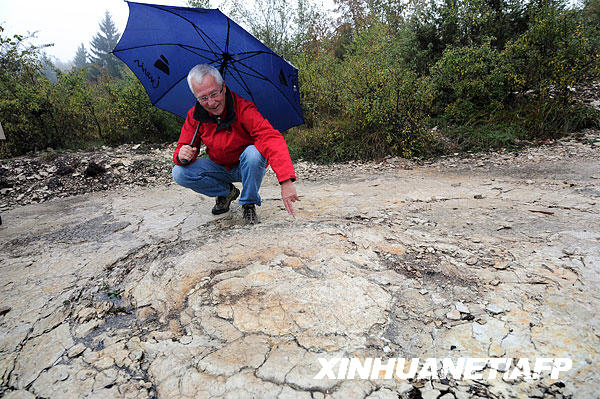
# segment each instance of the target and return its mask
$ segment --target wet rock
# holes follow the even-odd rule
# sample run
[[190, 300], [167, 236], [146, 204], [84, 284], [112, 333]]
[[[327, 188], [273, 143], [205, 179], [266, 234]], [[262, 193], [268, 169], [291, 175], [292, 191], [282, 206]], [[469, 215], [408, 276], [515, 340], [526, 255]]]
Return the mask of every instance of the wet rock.
[[188, 336], [181, 337], [179, 341], [181, 344], [186, 345], [192, 342], [193, 339], [192, 336], [186, 335]]
[[75, 172], [75, 168], [73, 166], [69, 165], [61, 165], [57, 168], [56, 173], [56, 174], [60, 176], [64, 176], [72, 174]]
[[504, 308], [496, 304], [487, 304], [485, 308], [487, 311], [495, 315], [503, 313], [505, 311]]
[[299, 347], [293, 342], [285, 342], [277, 345], [271, 349], [267, 359], [261, 367], [257, 371], [256, 375], [260, 378], [274, 382], [278, 384], [285, 384], [285, 378], [294, 366], [302, 361], [306, 354], [306, 350]]
[[382, 388], [372, 393], [364, 399], [397, 399], [398, 397], [398, 393], [386, 388]]
[[114, 384], [117, 379], [118, 374], [117, 370], [111, 368], [103, 371], [98, 374], [95, 378], [93, 389], [95, 392], [103, 388], [110, 388]]
[[[412, 169], [388, 162], [378, 163], [376, 173], [368, 161], [325, 166], [298, 162], [298, 189], [303, 201], [294, 220], [280, 208], [280, 188], [271, 169], [266, 175], [260, 212], [264, 222], [250, 233], [241, 229], [239, 206], [233, 203], [231, 213], [214, 219], [210, 200], [170, 183], [170, 148], [107, 148], [84, 157], [58, 154], [54, 164], [14, 161], [18, 175], [1, 174], [12, 186], [2, 211], [14, 222], [1, 227], [0, 248], [4, 277], [2, 304], [12, 309], [2, 317], [0, 375], [3, 393], [16, 388], [19, 379], [33, 381], [25, 387], [37, 397], [122, 397], [319, 398], [403, 395], [396, 381], [345, 381], [313, 378], [320, 371], [319, 357], [440, 357], [449, 354], [458, 357], [560, 357], [567, 353], [577, 359], [563, 386], [538, 385], [549, 397], [592, 396], [598, 385], [595, 324], [597, 265], [597, 206], [591, 191], [576, 191], [593, 187], [590, 176], [598, 176], [598, 154], [588, 143], [563, 142], [515, 153], [463, 154], [425, 163], [406, 161]], [[534, 387], [520, 382], [510, 384], [500, 378], [496, 381], [416, 384], [416, 389], [457, 397], [525, 397]], [[83, 176], [90, 159], [107, 170], [93, 178]], [[55, 335], [63, 325], [83, 342], [76, 345]], [[77, 167], [70, 174], [58, 175], [58, 161]], [[552, 217], [527, 210], [551, 209]], [[28, 205], [28, 201], [52, 199], [49, 203]], [[84, 194], [108, 188], [121, 191]]]
[[466, 261], [467, 265], [472, 266], [478, 263], [478, 259], [475, 257], [469, 257]]
[[93, 319], [77, 327], [75, 332], [75, 336], [79, 338], [83, 338], [87, 336], [95, 329], [100, 326], [105, 324], [105, 321], [101, 319]]

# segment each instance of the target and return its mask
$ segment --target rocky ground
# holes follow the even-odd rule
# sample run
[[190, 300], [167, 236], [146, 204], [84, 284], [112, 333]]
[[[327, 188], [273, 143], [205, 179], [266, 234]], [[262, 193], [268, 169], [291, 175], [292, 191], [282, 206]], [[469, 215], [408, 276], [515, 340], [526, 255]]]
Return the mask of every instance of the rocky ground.
[[[9, 398], [380, 398], [596, 398], [599, 390], [600, 302], [600, 132], [591, 131], [572, 140], [563, 140], [513, 153], [494, 153], [453, 156], [421, 164], [400, 159], [326, 166], [297, 162], [298, 214], [295, 219], [285, 214], [273, 173], [267, 174], [259, 216], [263, 222], [250, 228], [241, 224], [241, 207], [235, 203], [230, 213], [214, 218], [209, 212], [214, 202], [170, 183], [172, 145], [107, 148], [88, 153], [52, 153], [1, 161], [0, 292], [0, 395]], [[574, 367], [554, 381], [545, 373], [532, 380], [484, 379], [313, 379], [320, 369], [319, 358], [429, 358], [492, 357], [571, 358]]]

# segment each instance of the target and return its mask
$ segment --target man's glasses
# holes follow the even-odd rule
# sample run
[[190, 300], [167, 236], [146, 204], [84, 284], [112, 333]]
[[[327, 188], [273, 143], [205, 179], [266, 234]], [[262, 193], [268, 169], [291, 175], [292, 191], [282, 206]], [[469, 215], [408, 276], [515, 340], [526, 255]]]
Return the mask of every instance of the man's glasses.
[[222, 83], [220, 90], [216, 90], [210, 93], [209, 95], [200, 97], [196, 99], [201, 103], [205, 103], [208, 102], [209, 99], [213, 99], [220, 95], [223, 92], [224, 88], [224, 83]]

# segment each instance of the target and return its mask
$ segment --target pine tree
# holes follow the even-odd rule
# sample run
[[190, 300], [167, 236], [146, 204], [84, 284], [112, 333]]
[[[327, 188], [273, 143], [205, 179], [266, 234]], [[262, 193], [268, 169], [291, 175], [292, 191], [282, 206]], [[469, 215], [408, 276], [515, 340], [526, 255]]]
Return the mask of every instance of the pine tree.
[[88, 63], [88, 56], [87, 51], [83, 43], [81, 43], [81, 44], [77, 51], [73, 60], [73, 64], [75, 68], [81, 68], [85, 67]]
[[199, 8], [211, 8], [210, 1], [211, 0], [188, 0], [187, 3], [186, 3], [188, 7]]
[[120, 77], [120, 69], [122, 64], [118, 58], [111, 53], [118, 41], [120, 36], [108, 11], [106, 11], [105, 16], [99, 26], [99, 31], [93, 38], [90, 44], [90, 48], [91, 52], [90, 57], [91, 62], [97, 65], [98, 67], [107, 69], [111, 76], [116, 77]]

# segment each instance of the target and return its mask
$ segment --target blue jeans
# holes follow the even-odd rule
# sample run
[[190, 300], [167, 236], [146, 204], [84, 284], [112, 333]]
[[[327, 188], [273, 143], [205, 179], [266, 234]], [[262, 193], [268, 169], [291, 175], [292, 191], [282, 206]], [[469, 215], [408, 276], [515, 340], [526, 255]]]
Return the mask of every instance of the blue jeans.
[[234, 182], [241, 182], [243, 187], [238, 204], [255, 204], [260, 206], [261, 199], [258, 193], [266, 171], [267, 159], [252, 145], [246, 148], [241, 155], [239, 164], [229, 171], [224, 167], [207, 158], [198, 158], [192, 163], [186, 166], [175, 165], [172, 171], [172, 175], [175, 182], [184, 187], [189, 188], [196, 192], [210, 197], [227, 196], [230, 191], [230, 184]]

